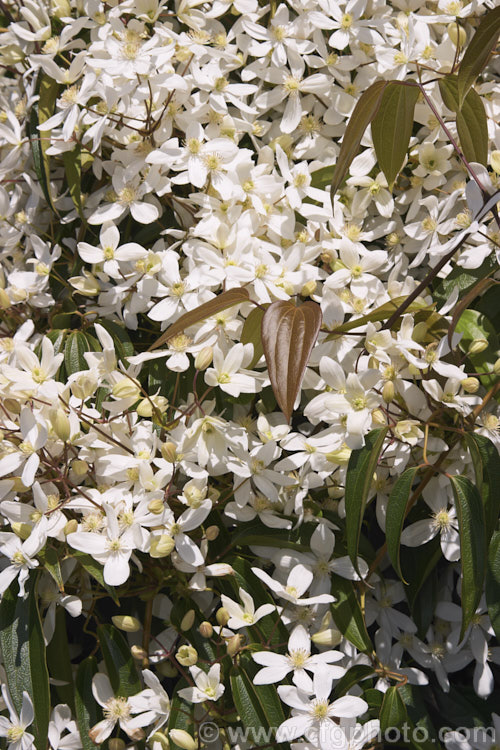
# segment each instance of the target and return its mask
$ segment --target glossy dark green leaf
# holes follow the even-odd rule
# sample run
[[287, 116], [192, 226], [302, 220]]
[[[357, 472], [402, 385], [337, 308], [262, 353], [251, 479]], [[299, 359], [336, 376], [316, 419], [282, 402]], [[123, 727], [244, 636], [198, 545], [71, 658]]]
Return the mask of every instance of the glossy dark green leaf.
[[423, 697], [428, 695], [428, 686], [422, 687], [406, 684], [399, 687], [399, 693], [405, 705], [409, 718], [408, 723], [411, 730], [409, 734], [410, 744], [415, 750], [440, 750], [442, 747], [438, 740], [438, 734], [427, 709], [424, 702]]
[[54, 548], [46, 548], [39, 556], [42, 562], [44, 567], [54, 580], [58, 587], [59, 591], [64, 592], [64, 585], [58, 554]]
[[[196, 726], [194, 718], [194, 704], [185, 700], [178, 695], [178, 691], [190, 686], [185, 680], [181, 679], [176, 686], [176, 690], [171, 701], [170, 712], [167, 726], [169, 731], [173, 729], [182, 730], [189, 733], [194, 738], [196, 731]], [[171, 747], [178, 748], [179, 746], [170, 738]]]
[[89, 730], [97, 723], [101, 720], [102, 716], [101, 708], [94, 698], [92, 691], [92, 678], [98, 672], [97, 661], [94, 656], [89, 656], [82, 661], [78, 666], [75, 682], [75, 705], [76, 719], [83, 747], [83, 750], [95, 750], [95, 745], [89, 737]]
[[402, 726], [408, 718], [406, 707], [404, 702], [397, 687], [392, 686], [385, 692], [380, 713], [380, 727], [382, 732], [388, 731], [389, 729]]
[[496, 637], [500, 640], [500, 531], [496, 531], [493, 535], [489, 545], [488, 560], [488, 566], [486, 580], [486, 597], [488, 612]]
[[359, 149], [363, 135], [377, 113], [381, 102], [383, 93], [387, 85], [387, 81], [376, 81], [361, 95], [350, 117], [346, 128], [337, 160], [331, 186], [331, 202], [347, 174], [350, 166]]
[[399, 81], [390, 81], [384, 89], [378, 110], [371, 124], [373, 141], [378, 163], [387, 180], [390, 190], [403, 165], [407, 153], [413, 126], [415, 104], [419, 96], [419, 87], [415, 85], [408, 85]]
[[59, 83], [39, 70], [36, 86], [36, 92], [39, 96], [38, 103], [32, 104], [27, 129], [30, 142], [34, 168], [42, 190], [48, 204], [53, 211], [57, 214], [52, 198], [50, 186], [49, 160], [46, 151], [50, 144], [50, 132], [38, 128], [53, 115], [59, 87]]
[[439, 537], [437, 536], [427, 543], [418, 547], [407, 547], [403, 546], [400, 550], [401, 562], [401, 566], [404, 578], [408, 581], [408, 585], [405, 590], [412, 613], [413, 614], [418, 594], [428, 577], [434, 569], [441, 558], [443, 558]]
[[47, 647], [47, 662], [49, 671], [51, 678], [63, 684], [55, 684], [52, 689], [56, 693], [58, 703], [64, 703], [70, 706], [74, 713], [75, 708], [73, 678], [73, 672], [70, 658], [68, 642], [68, 625], [66, 619], [66, 610], [62, 607], [58, 607], [56, 611], [56, 623], [53, 637]]
[[[468, 354], [468, 358], [482, 383], [486, 388], [491, 388], [500, 379], [495, 374], [479, 375], [483, 372], [491, 372], [495, 362], [500, 353], [500, 343], [494, 327], [485, 315], [474, 309], [468, 309], [463, 312], [456, 325], [456, 331], [462, 335], [459, 346], [462, 351]], [[470, 346], [478, 339], [484, 339], [488, 342], [488, 346], [484, 351], [477, 353], [469, 353]]]
[[119, 604], [119, 602], [115, 588], [105, 583], [103, 575], [103, 566], [98, 563], [91, 555], [78, 550], [72, 549], [70, 555], [78, 560], [86, 572], [106, 590], [115, 603]]
[[365, 445], [361, 449], [353, 450], [349, 459], [346, 477], [345, 498], [347, 550], [354, 567], [361, 577], [358, 566], [358, 552], [359, 542], [364, 513], [374, 474], [388, 428], [384, 427], [373, 430], [365, 436]]
[[261, 329], [262, 321], [265, 311], [265, 309], [261, 307], [255, 307], [247, 317], [243, 326], [240, 339], [243, 344], [252, 343], [254, 347], [254, 355], [249, 367], [250, 369], [254, 367], [262, 356], [264, 352], [262, 342]]
[[281, 703], [274, 685], [254, 685], [252, 679], [245, 670], [251, 666], [248, 660], [242, 658], [238, 667], [233, 667], [230, 674], [230, 682], [233, 701], [245, 729], [249, 729], [252, 746], [268, 745], [269, 741], [268, 730], [279, 726], [285, 719]]
[[364, 664], [357, 664], [347, 670], [347, 671], [334, 687], [334, 694], [335, 698], [343, 696], [353, 687], [358, 684], [363, 680], [375, 674], [372, 666]]
[[483, 70], [496, 43], [500, 30], [500, 6], [483, 15], [480, 23], [472, 39], [467, 48], [460, 64], [458, 76], [458, 91], [460, 104], [462, 104], [468, 92], [478, 76]]
[[105, 624], [98, 627], [97, 634], [110, 682], [116, 695], [127, 697], [141, 691], [141, 685], [136, 665], [130, 651], [130, 647], [121, 632], [111, 625]]
[[[364, 327], [369, 322], [378, 322], [388, 320], [407, 298], [407, 296], [401, 296], [384, 303], [366, 315], [346, 322], [338, 326], [326, 337], [326, 341], [332, 340], [338, 337], [338, 335], [360, 327]], [[435, 305], [429, 305], [424, 302], [422, 298], [418, 298], [407, 307], [406, 312], [419, 312], [425, 310], [432, 310]]]
[[21, 710], [24, 690], [28, 692], [33, 704], [35, 718], [30, 731], [35, 737], [35, 747], [46, 748], [50, 713], [50, 701], [49, 678], [46, 659], [46, 650], [37, 602], [36, 583], [36, 574], [32, 573], [26, 585], [26, 597], [19, 596], [17, 578], [4, 593], [0, 605], [0, 644], [8, 687], [15, 707], [19, 715]]
[[482, 595], [486, 572], [486, 540], [484, 514], [482, 501], [477, 489], [467, 477], [458, 475], [450, 477], [454, 496], [459, 528], [461, 552], [461, 587], [462, 615], [461, 638], [462, 638], [475, 613]]
[[91, 351], [86, 337], [83, 332], [77, 331], [69, 334], [66, 340], [64, 351], [64, 360], [67, 376], [83, 370], [88, 370], [88, 365], [84, 357], [84, 353]]
[[67, 185], [71, 197], [79, 215], [83, 218], [83, 208], [81, 188], [82, 166], [82, 147], [78, 144], [73, 150], [64, 152], [63, 157], [64, 167]]
[[367, 631], [362, 611], [355, 591], [353, 582], [336, 575], [332, 574], [331, 578], [332, 582], [331, 593], [335, 598], [335, 602], [331, 604], [331, 611], [336, 626], [341, 633], [360, 651], [373, 651], [373, 646]]
[[486, 166], [488, 159], [488, 131], [486, 111], [481, 98], [472, 88], [467, 95], [461, 109], [457, 114], [456, 122], [460, 145], [465, 156], [468, 161], [481, 163]]
[[478, 433], [470, 432], [464, 436], [470, 451], [474, 467], [477, 487], [480, 493], [483, 502], [485, 518], [486, 540], [489, 541], [497, 527], [500, 513], [500, 456], [494, 443], [486, 437]]
[[407, 469], [399, 476], [392, 489], [388, 500], [386, 518], [386, 531], [387, 551], [395, 571], [400, 578], [406, 583], [401, 570], [400, 557], [400, 540], [407, 507], [412, 488], [418, 468], [412, 467]]

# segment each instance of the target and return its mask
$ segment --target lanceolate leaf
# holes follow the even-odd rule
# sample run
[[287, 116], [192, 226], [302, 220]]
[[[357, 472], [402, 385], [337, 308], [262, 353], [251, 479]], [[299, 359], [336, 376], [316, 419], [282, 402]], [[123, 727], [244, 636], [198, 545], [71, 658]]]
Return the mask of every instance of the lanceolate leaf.
[[500, 531], [496, 531], [493, 535], [489, 546], [488, 561], [488, 567], [486, 581], [486, 598], [489, 616], [497, 639], [500, 639]]
[[486, 538], [488, 543], [497, 527], [500, 513], [500, 456], [496, 447], [489, 439], [479, 433], [466, 433], [465, 437], [471, 453], [476, 477], [476, 484], [482, 498], [485, 517]]
[[360, 577], [357, 558], [362, 523], [366, 504], [374, 473], [388, 428], [379, 428], [372, 431], [365, 436], [365, 447], [352, 451], [349, 461], [347, 470], [345, 492], [347, 550], [351, 560]]
[[140, 691], [141, 685], [135, 662], [132, 657], [129, 645], [121, 633], [112, 625], [106, 624], [98, 627], [97, 634], [109, 678], [115, 694], [125, 697], [132, 695]]
[[[369, 322], [379, 322], [389, 319], [407, 298], [407, 296], [402, 296], [393, 299], [376, 308], [370, 313], [364, 316], [350, 320], [337, 327], [327, 336], [326, 341], [334, 339], [340, 334], [364, 326]], [[418, 298], [408, 306], [405, 312], [418, 312], [424, 310], [431, 310], [435, 305], [428, 305], [420, 298]]]
[[249, 292], [244, 288], [234, 288], [220, 294], [213, 299], [188, 312], [183, 315], [161, 335], [159, 339], [152, 345], [148, 351], [152, 351], [160, 347], [170, 339], [182, 332], [187, 328], [237, 304], [248, 302], [249, 298]]
[[480, 24], [466, 50], [460, 65], [458, 76], [458, 89], [460, 105], [463, 103], [468, 91], [484, 68], [492, 51], [495, 47], [498, 36], [500, 32], [500, 7], [486, 13], [482, 18]]
[[53, 685], [53, 689], [57, 696], [58, 702], [68, 704], [74, 712], [74, 699], [73, 672], [70, 657], [68, 643], [68, 629], [66, 619], [66, 610], [62, 607], [58, 607], [56, 611], [56, 621], [54, 634], [50, 642], [47, 647], [47, 662], [51, 677], [62, 684]]
[[83, 209], [81, 189], [82, 159], [82, 149], [79, 144], [71, 151], [67, 151], [63, 153], [63, 159], [67, 183], [70, 195], [77, 210], [80, 216], [83, 216]]
[[296, 397], [299, 392], [306, 367], [321, 326], [322, 318], [320, 306], [312, 301], [297, 307], [290, 301], [279, 301], [271, 304], [262, 318], [262, 342], [272, 387], [277, 401], [287, 420], [290, 420]]
[[252, 672], [256, 671], [248, 659], [242, 658], [238, 668], [234, 667], [230, 675], [230, 683], [234, 704], [240, 716], [244, 727], [250, 731], [249, 739], [252, 746], [267, 745], [269, 741], [268, 729], [278, 727], [285, 719], [282, 707], [276, 689], [273, 685], [254, 685], [252, 679], [246, 671]]
[[383, 732], [393, 727], [400, 727], [407, 719], [407, 710], [402, 698], [397, 687], [393, 686], [386, 691], [382, 704], [380, 715], [380, 727]]
[[461, 639], [476, 610], [483, 592], [483, 588], [486, 572], [486, 540], [484, 514], [481, 498], [477, 489], [468, 478], [459, 475], [450, 477], [454, 496], [459, 526], [461, 553], [461, 582], [462, 616]]
[[398, 575], [405, 583], [401, 569], [400, 560], [400, 542], [401, 534], [406, 513], [406, 509], [417, 470], [417, 467], [411, 467], [404, 472], [398, 479], [394, 485], [389, 497], [387, 506], [386, 523], [386, 529], [387, 551], [390, 559], [395, 570]]
[[367, 631], [362, 611], [354, 589], [353, 582], [334, 574], [331, 576], [332, 584], [331, 593], [335, 597], [335, 601], [331, 606], [331, 610], [335, 624], [339, 631], [360, 651], [371, 651], [373, 647]]
[[84, 370], [88, 370], [88, 365], [84, 357], [84, 353], [91, 350], [84, 332], [77, 331], [69, 334], [67, 338], [64, 353], [64, 361], [67, 375]]
[[419, 87], [415, 85], [408, 85], [399, 81], [390, 81], [383, 92], [379, 108], [372, 122], [372, 134], [375, 151], [379, 165], [384, 174], [391, 189], [394, 182], [403, 164], [408, 148], [413, 126], [414, 110], [419, 94]]
[[[193, 737], [195, 733], [194, 708], [194, 704], [185, 700], [178, 695], [178, 691], [189, 686], [186, 680], [182, 679], [177, 683], [175, 692], [171, 702], [169, 719], [168, 720], [168, 730], [176, 729], [186, 731]], [[170, 737], [171, 747], [177, 748], [179, 747]]]
[[331, 198], [332, 204], [336, 192], [347, 174], [350, 166], [357, 153], [365, 131], [377, 113], [381, 102], [383, 93], [387, 85], [387, 81], [375, 81], [362, 95], [356, 105], [347, 125], [340, 151], [335, 167], [331, 188]]
[[455, 75], [448, 75], [439, 80], [440, 93], [446, 106], [457, 114], [456, 124], [462, 150], [466, 158], [470, 161], [480, 162], [486, 166], [487, 160], [488, 144], [487, 118], [482, 100], [475, 90], [470, 89], [462, 103], [459, 94], [459, 78]]
[[358, 684], [363, 680], [375, 674], [372, 666], [365, 664], [356, 664], [348, 670], [335, 686], [334, 693], [335, 698], [343, 696], [353, 687]]
[[8, 687], [15, 707], [19, 715], [22, 705], [23, 691], [27, 691], [33, 703], [35, 719], [30, 731], [35, 737], [35, 748], [46, 748], [50, 713], [50, 701], [49, 678], [46, 660], [46, 650], [37, 603], [36, 584], [36, 574], [32, 573], [26, 588], [26, 597], [19, 597], [17, 578], [4, 593], [0, 605], [0, 644]]
[[32, 153], [33, 165], [45, 197], [52, 210], [57, 213], [53, 203], [50, 189], [49, 162], [46, 151], [50, 144], [50, 132], [37, 129], [53, 114], [59, 86], [57, 82], [40, 70], [37, 81], [38, 103], [31, 107], [28, 129]]
[[249, 366], [250, 369], [254, 367], [264, 353], [262, 342], [261, 329], [262, 321], [265, 311], [262, 307], [255, 307], [250, 313], [246, 319], [242, 330], [240, 339], [243, 344], [252, 343], [254, 347], [254, 355], [252, 361]]
[[95, 750], [95, 745], [89, 737], [89, 731], [102, 717], [101, 710], [92, 693], [92, 678], [98, 672], [97, 661], [94, 656], [89, 656], [80, 663], [78, 667], [75, 683], [75, 699], [76, 719], [83, 747], [84, 750]]

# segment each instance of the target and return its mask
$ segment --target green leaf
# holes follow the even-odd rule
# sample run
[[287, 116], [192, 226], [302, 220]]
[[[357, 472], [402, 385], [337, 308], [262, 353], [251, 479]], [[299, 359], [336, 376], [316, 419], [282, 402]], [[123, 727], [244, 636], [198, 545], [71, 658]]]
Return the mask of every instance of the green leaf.
[[[389, 319], [408, 297], [402, 296], [385, 303], [366, 315], [349, 321], [337, 327], [326, 337], [326, 341], [332, 340], [338, 337], [338, 335], [360, 327], [364, 327], [368, 322], [379, 322]], [[427, 305], [422, 298], [418, 298], [408, 306], [405, 312], [419, 312], [433, 309], [434, 305]]]
[[[194, 704], [185, 700], [178, 695], [178, 691], [189, 686], [186, 680], [181, 679], [176, 686], [176, 691], [172, 697], [168, 722], [168, 730], [177, 729], [186, 731], [193, 737], [195, 736], [196, 728], [194, 717]], [[170, 742], [175, 747], [180, 747], [174, 742], [170, 737]]]
[[374, 669], [370, 665], [362, 664], [357, 664], [347, 670], [347, 671], [334, 687], [334, 694], [335, 698], [343, 696], [353, 687], [369, 677], [374, 675]]
[[474, 287], [478, 280], [485, 278], [497, 269], [498, 265], [495, 258], [490, 255], [485, 260], [477, 269], [465, 269], [460, 266], [455, 266], [446, 278], [436, 281], [436, 285], [433, 291], [434, 301], [441, 305], [447, 300], [456, 286], [461, 297]]
[[346, 128], [337, 160], [331, 186], [331, 200], [333, 204], [335, 194], [346, 176], [350, 166], [359, 149], [361, 141], [368, 126], [376, 115], [382, 100], [382, 96], [387, 85], [388, 81], [375, 81], [361, 96], [352, 113]]
[[399, 688], [394, 686], [388, 688], [383, 699], [380, 715], [380, 726], [382, 733], [394, 727], [400, 727], [404, 724], [408, 717], [406, 707], [399, 692]]
[[[421, 737], [426, 732], [425, 736], [429, 739], [416, 740], [420, 733], [410, 732], [410, 744], [417, 750], [440, 750], [441, 746], [438, 741], [438, 734], [427, 710], [422, 695], [424, 694], [421, 688], [407, 683], [399, 687], [399, 692], [407, 710], [410, 728], [422, 728]], [[425, 690], [428, 690], [427, 685]]]
[[92, 689], [92, 678], [98, 672], [97, 661], [95, 657], [89, 656], [82, 661], [78, 666], [75, 683], [75, 707], [76, 719], [81, 739], [83, 750], [95, 750], [95, 745], [89, 737], [89, 730], [102, 719], [102, 713], [100, 707], [93, 696]]
[[64, 584], [58, 555], [55, 549], [50, 547], [48, 547], [39, 553], [39, 555], [44, 567], [56, 583], [60, 592], [64, 592]]
[[413, 484], [418, 467], [412, 467], [407, 469], [400, 475], [395, 483], [388, 499], [386, 519], [386, 529], [387, 551], [395, 571], [404, 583], [406, 583], [401, 570], [400, 557], [400, 540], [408, 502]]
[[32, 105], [27, 130], [30, 141], [34, 168], [44, 195], [50, 208], [57, 214], [51, 195], [49, 171], [49, 159], [46, 152], [50, 144], [50, 131], [39, 130], [38, 126], [43, 124], [53, 114], [59, 88], [59, 83], [41, 71], [38, 74], [35, 92], [39, 97], [38, 102]]
[[98, 323], [112, 336], [117, 356], [123, 361], [127, 357], [134, 355], [134, 346], [130, 339], [126, 328], [118, 323], [114, 321], [106, 319], [99, 319]]
[[255, 307], [250, 313], [246, 319], [241, 334], [240, 339], [243, 344], [252, 343], [254, 347], [254, 355], [249, 367], [250, 370], [255, 366], [264, 353], [262, 341], [261, 329], [262, 321], [265, 311], [262, 307]]
[[462, 150], [467, 160], [487, 164], [488, 148], [488, 133], [486, 112], [480, 96], [471, 88], [462, 103], [460, 101], [458, 81], [458, 77], [454, 75], [447, 75], [439, 80], [440, 93], [447, 108], [456, 113], [456, 124]]
[[141, 690], [141, 685], [136, 665], [132, 657], [129, 645], [121, 633], [112, 625], [106, 624], [98, 627], [97, 634], [109, 678], [113, 689], [116, 695], [127, 697], [135, 694]]
[[246, 669], [252, 669], [249, 660], [242, 657], [240, 663], [240, 667], [233, 667], [230, 674], [230, 683], [234, 704], [240, 716], [244, 727], [249, 730], [251, 744], [256, 746], [267, 745], [269, 742], [268, 729], [276, 728], [286, 719], [275, 687], [271, 685], [255, 686], [247, 673]]
[[331, 611], [336, 626], [341, 633], [360, 651], [373, 651], [373, 646], [369, 637], [361, 608], [357, 597], [355, 591], [353, 582], [333, 574], [331, 575], [332, 585], [331, 592], [336, 601], [331, 604]]
[[169, 326], [156, 342], [150, 347], [148, 351], [152, 351], [160, 347], [178, 334], [183, 332], [185, 329], [237, 304], [241, 304], [249, 301], [249, 294], [246, 288], [234, 288], [221, 293], [211, 300], [188, 312], [181, 316], [176, 322]]
[[103, 575], [103, 566], [96, 562], [92, 556], [79, 550], [71, 549], [71, 556], [77, 559], [88, 574], [95, 580], [105, 589], [116, 604], [119, 604], [119, 600], [115, 588], [105, 583]]
[[86, 337], [80, 330], [69, 334], [66, 340], [64, 352], [64, 360], [66, 371], [68, 376], [77, 372], [84, 370], [89, 370], [88, 365], [84, 357], [84, 353], [91, 351]]
[[488, 560], [488, 566], [486, 580], [486, 598], [489, 616], [497, 639], [500, 639], [500, 531], [496, 531], [493, 535], [489, 545]]
[[287, 300], [282, 300], [271, 303], [263, 315], [261, 330], [262, 343], [271, 383], [277, 402], [289, 423], [296, 399], [299, 392], [310, 355], [318, 336], [322, 320], [321, 308], [317, 303], [310, 301], [298, 306]]
[[458, 76], [458, 90], [460, 105], [464, 102], [465, 97], [478, 76], [484, 68], [492, 51], [495, 47], [498, 36], [500, 32], [500, 7], [488, 12], [482, 16], [481, 21], [473, 37], [466, 50], [460, 65]]
[[384, 89], [379, 107], [371, 126], [373, 142], [378, 163], [386, 178], [391, 191], [395, 180], [400, 171], [407, 153], [410, 139], [412, 132], [415, 106], [420, 92], [418, 85], [409, 85], [399, 81], [390, 81]]
[[70, 195], [77, 210], [79, 215], [83, 218], [83, 207], [81, 189], [82, 163], [82, 147], [78, 144], [74, 149], [63, 153], [63, 159], [67, 184]]
[[[466, 353], [482, 384], [487, 388], [491, 388], [500, 379], [494, 374], [480, 375], [481, 372], [492, 370], [495, 362], [500, 353], [499, 341], [495, 329], [485, 315], [476, 310], [468, 309], [463, 312], [456, 325], [456, 331], [463, 334], [459, 344], [460, 349]], [[470, 346], [478, 339], [484, 339], [488, 342], [488, 346], [484, 351], [477, 353], [469, 353]]]
[[69, 705], [74, 713], [75, 707], [73, 680], [73, 674], [68, 645], [68, 640], [67, 636], [68, 630], [66, 619], [66, 610], [62, 607], [58, 607], [56, 611], [56, 623], [53, 637], [47, 647], [47, 662], [51, 678], [67, 684], [55, 685], [52, 688], [56, 695], [58, 703], [65, 703]]
[[400, 552], [404, 578], [409, 582], [406, 593], [412, 614], [414, 610], [417, 597], [420, 590], [430, 574], [442, 557], [442, 552], [438, 536], [425, 544], [415, 548], [409, 547], [403, 547]]
[[335, 169], [335, 165], [330, 165], [328, 166], [322, 167], [316, 170], [311, 173], [311, 186], [322, 190], [326, 189], [330, 185], [331, 185]]
[[485, 517], [486, 540], [488, 544], [497, 526], [500, 513], [500, 494], [499, 490], [500, 484], [500, 456], [494, 443], [484, 436], [478, 433], [468, 432], [465, 437], [473, 462], [476, 479], [476, 484], [482, 498]]
[[373, 481], [373, 477], [388, 429], [386, 427], [373, 430], [365, 436], [365, 445], [362, 449], [353, 450], [349, 459], [346, 477], [345, 496], [347, 551], [355, 569], [360, 577], [362, 577], [359, 571], [357, 557], [362, 523], [368, 495]]
[[35, 746], [42, 749], [47, 747], [48, 728], [50, 713], [50, 701], [49, 678], [46, 660], [46, 650], [37, 602], [36, 583], [36, 575], [31, 574], [30, 578], [26, 585], [26, 597], [19, 597], [17, 578], [4, 593], [0, 605], [0, 644], [8, 687], [16, 710], [20, 714], [22, 705], [23, 691], [27, 691], [33, 703], [35, 719], [29, 731], [35, 736]]
[[450, 476], [459, 526], [461, 553], [461, 576], [462, 622], [460, 639], [462, 639], [467, 628], [478, 607], [483, 590], [486, 572], [486, 545], [484, 513], [481, 498], [477, 489], [467, 477], [459, 476]]

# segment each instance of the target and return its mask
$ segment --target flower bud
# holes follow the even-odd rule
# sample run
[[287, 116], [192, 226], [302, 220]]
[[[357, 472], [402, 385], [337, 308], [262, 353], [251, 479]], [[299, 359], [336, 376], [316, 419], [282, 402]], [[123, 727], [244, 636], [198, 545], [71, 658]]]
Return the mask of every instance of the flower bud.
[[11, 527], [13, 532], [19, 537], [23, 540], [28, 539], [31, 534], [32, 528], [29, 523], [15, 522], [11, 522]]
[[169, 441], [162, 444], [161, 448], [161, 452], [162, 456], [167, 462], [171, 463], [175, 463], [177, 459], [177, 455], [176, 446], [174, 443]]
[[66, 536], [77, 531], [78, 529], [78, 523], [76, 519], [70, 519], [65, 525], [63, 529], [65, 536]]
[[179, 648], [176, 654], [176, 658], [179, 663], [183, 666], [192, 666], [196, 664], [198, 659], [198, 654], [196, 650], [192, 646], [184, 645]]
[[9, 308], [12, 304], [8, 294], [7, 293], [4, 288], [0, 288], [0, 309], [5, 309]]
[[161, 536], [152, 538], [149, 553], [152, 558], [161, 558], [169, 556], [175, 547], [175, 540], [167, 534], [162, 534]]
[[87, 473], [89, 469], [89, 465], [86, 461], [79, 459], [74, 459], [71, 464], [71, 469], [74, 473], [80, 477], [82, 477]]
[[[384, 426], [387, 424], [387, 420], [383, 412], [379, 409], [375, 409], [372, 413], [372, 418], [373, 422], [377, 425]], [[389, 383], [385, 384], [388, 385]]]
[[139, 631], [142, 627], [140, 621], [136, 618], [132, 616], [128, 615], [116, 615], [111, 618], [114, 625], [120, 630], [127, 632], [135, 632]]
[[493, 368], [494, 372], [497, 376], [500, 375], [500, 358], [498, 358], [495, 362]]
[[227, 609], [222, 607], [217, 610], [216, 615], [216, 619], [219, 626], [224, 627], [226, 626], [230, 618], [230, 615]]
[[212, 361], [213, 357], [213, 348], [210, 346], [206, 346], [200, 350], [196, 356], [195, 361], [195, 366], [196, 370], [202, 371], [209, 367]]
[[316, 280], [310, 279], [312, 280], [310, 280], [304, 284], [300, 292], [301, 296], [305, 297], [309, 297], [310, 296], [315, 292], [317, 283]]
[[213, 634], [213, 627], [211, 623], [207, 621], [205, 621], [200, 624], [199, 629], [200, 635], [205, 638], [211, 638]]
[[479, 388], [480, 384], [479, 380], [475, 377], [468, 377], [462, 381], [461, 380], [461, 385], [463, 389], [466, 393], [470, 393], [472, 394], [477, 392]]
[[13, 398], [7, 398], [3, 400], [3, 405], [7, 410], [13, 414], [19, 414], [21, 410], [21, 405], [19, 401]]
[[385, 402], [389, 403], [393, 401], [395, 396], [395, 389], [393, 381], [387, 381], [384, 385], [382, 391], [382, 395]]
[[148, 655], [145, 649], [137, 645], [132, 645], [130, 650], [131, 652], [132, 657], [136, 660], [141, 661], [148, 658]]
[[245, 637], [241, 634], [237, 634], [228, 639], [227, 645], [227, 652], [229, 656], [234, 657], [242, 648], [245, 642]]
[[169, 732], [169, 736], [178, 746], [184, 750], [196, 750], [198, 744], [195, 740], [189, 733], [184, 730], [180, 729], [171, 729]]
[[120, 738], [113, 738], [109, 740], [108, 741], [108, 746], [109, 750], [125, 750], [126, 746], [126, 744], [124, 740]]
[[70, 384], [70, 389], [75, 398], [85, 401], [95, 392], [98, 384], [97, 378], [89, 371], [86, 371], [79, 374]]
[[52, 15], [57, 18], [70, 17], [71, 15], [71, 8], [70, 4], [68, 0], [51, 0], [51, 5]]
[[85, 296], [97, 296], [101, 291], [100, 283], [89, 271], [83, 271], [83, 276], [70, 277], [68, 280], [71, 285], [81, 294]]
[[138, 405], [136, 409], [138, 415], [142, 417], [147, 418], [151, 417], [153, 412], [153, 405], [149, 399], [145, 398]]
[[330, 452], [325, 455], [325, 458], [330, 462], [334, 464], [343, 465], [348, 463], [351, 453], [351, 449], [344, 445], [339, 449]]
[[180, 627], [181, 631], [186, 631], [192, 628], [195, 620], [195, 613], [194, 609], [190, 609], [184, 616], [181, 622]]
[[158, 515], [162, 513], [164, 509], [164, 502], [161, 498], [157, 498], [149, 502], [148, 506], [148, 510], [152, 513]]
[[15, 492], [20, 493], [26, 492], [29, 488], [23, 483], [21, 477], [17, 476], [13, 476], [15, 477], [9, 477], [9, 481], [13, 481], [13, 486], [12, 488]]
[[479, 338], [474, 340], [471, 344], [468, 350], [469, 355], [479, 354], [486, 350], [489, 345], [487, 340], [483, 338]]
[[169, 740], [163, 732], [158, 731], [151, 735], [148, 742], [149, 746], [153, 748], [155, 747], [155, 743], [159, 744], [162, 750], [169, 750], [170, 746]]
[[312, 641], [317, 645], [331, 647], [338, 645], [342, 639], [342, 635], [335, 626], [331, 613], [327, 612], [322, 621], [321, 626], [319, 631], [311, 636]]
[[218, 527], [214, 525], [209, 527], [206, 530], [205, 535], [208, 541], [214, 541], [219, 535], [220, 531], [219, 527]]
[[134, 382], [128, 378], [122, 378], [113, 386], [112, 391], [113, 396], [120, 399], [125, 398], [127, 399], [130, 398], [138, 399], [140, 395], [140, 389], [138, 385]]
[[456, 22], [452, 22], [448, 24], [447, 29], [448, 35], [455, 47], [459, 46], [462, 50], [466, 42], [467, 37], [465, 29]]
[[495, 150], [491, 152], [491, 158], [490, 162], [492, 167], [496, 174], [500, 175], [500, 150]]
[[69, 418], [63, 409], [60, 408], [55, 410], [51, 413], [50, 421], [54, 432], [61, 441], [66, 442], [68, 441], [71, 433]]

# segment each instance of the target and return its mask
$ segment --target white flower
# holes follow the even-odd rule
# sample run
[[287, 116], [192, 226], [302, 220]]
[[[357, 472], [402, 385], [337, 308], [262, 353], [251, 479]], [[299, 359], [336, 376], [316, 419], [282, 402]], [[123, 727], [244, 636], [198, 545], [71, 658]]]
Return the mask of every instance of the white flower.
[[96, 701], [103, 709], [104, 719], [93, 726], [89, 732], [90, 739], [98, 745], [105, 741], [111, 734], [117, 722], [122, 730], [133, 740], [137, 741], [144, 737], [144, 733], [141, 727], [147, 724], [143, 714], [134, 718], [130, 717], [132, 706], [129, 699], [114, 695], [108, 676], [102, 673], [96, 673], [92, 680], [92, 692]]
[[1, 689], [3, 698], [10, 715], [9, 719], [4, 716], [0, 716], [0, 736], [7, 738], [8, 743], [8, 750], [30, 750], [34, 747], [34, 736], [25, 730], [33, 723], [34, 717], [34, 711], [32, 701], [28, 693], [23, 690], [23, 695], [22, 706], [20, 715], [18, 715], [13, 703], [7, 687], [4, 683]]
[[225, 595], [221, 595], [222, 606], [229, 612], [230, 618], [228, 622], [228, 627], [233, 630], [255, 624], [260, 619], [275, 610], [275, 606], [269, 603], [262, 605], [255, 611], [255, 605], [252, 597], [243, 589], [239, 587], [239, 597], [243, 604], [243, 607], [235, 602]]
[[195, 682], [195, 687], [184, 688], [178, 691], [178, 695], [182, 698], [193, 703], [201, 703], [207, 700], [214, 701], [218, 700], [223, 694], [225, 689], [224, 685], [220, 683], [220, 675], [221, 667], [219, 663], [212, 665], [208, 673], [204, 672], [201, 668], [194, 666], [190, 667], [190, 672]]
[[258, 577], [279, 597], [295, 605], [304, 606], [315, 604], [322, 604], [334, 601], [334, 597], [329, 594], [321, 594], [311, 597], [302, 597], [310, 586], [314, 577], [312, 570], [300, 564], [293, 567], [289, 574], [285, 584], [275, 580], [261, 569], [253, 567], [252, 571]]
[[253, 345], [238, 343], [232, 347], [228, 354], [224, 357], [219, 348], [215, 348], [213, 356], [213, 367], [207, 369], [205, 375], [205, 381], [208, 385], [219, 388], [230, 395], [236, 397], [242, 393], [255, 393], [260, 390], [260, 384], [255, 376], [241, 370], [251, 362], [253, 355]]

